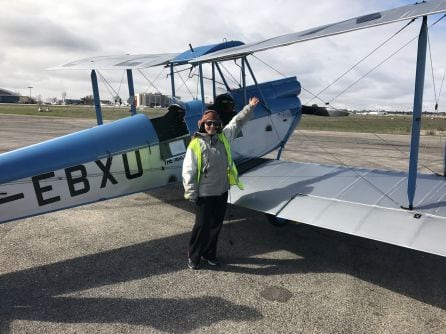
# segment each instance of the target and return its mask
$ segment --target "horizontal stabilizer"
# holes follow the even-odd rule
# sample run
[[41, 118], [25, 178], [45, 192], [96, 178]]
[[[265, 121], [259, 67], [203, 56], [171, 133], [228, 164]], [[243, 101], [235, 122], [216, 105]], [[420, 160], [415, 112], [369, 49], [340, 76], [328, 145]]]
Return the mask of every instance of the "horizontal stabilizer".
[[221, 51], [195, 59], [194, 62], [204, 62], [220, 60], [226, 60], [250, 54], [256, 52], [279, 47], [310, 40], [344, 33], [357, 30], [396, 22], [404, 20], [409, 20], [418, 17], [446, 12], [446, 0], [432, 0], [399, 7], [385, 11], [372, 13], [336, 23], [321, 26], [299, 32], [291, 33], [248, 44], [230, 49]]
[[401, 209], [401, 205], [407, 205], [407, 174], [403, 172], [311, 164], [270, 160], [241, 175], [241, 179], [245, 186], [245, 190], [231, 189], [231, 203], [286, 219], [362, 237], [439, 255], [446, 256], [446, 178], [434, 175], [419, 175], [417, 182], [417, 192], [413, 211]]

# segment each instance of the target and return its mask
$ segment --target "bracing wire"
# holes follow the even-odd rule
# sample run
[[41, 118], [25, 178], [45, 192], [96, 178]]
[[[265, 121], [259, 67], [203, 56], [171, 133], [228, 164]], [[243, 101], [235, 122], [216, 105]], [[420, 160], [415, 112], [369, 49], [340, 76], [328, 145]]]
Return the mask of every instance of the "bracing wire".
[[[114, 90], [114, 88], [112, 86], [102, 74], [99, 70], [95, 71], [98, 73], [101, 79], [104, 83], [105, 86], [113, 100], [114, 100], [116, 95], [117, 96], [119, 97], [119, 93]], [[114, 93], [115, 95], [112, 94]]]
[[[417, 35], [406, 43], [401, 47], [373, 68], [360, 78], [354, 82], [340, 93], [328, 102], [330, 103], [344, 93], [353, 86], [385, 62], [412, 42], [419, 37]], [[424, 167], [425, 168], [434, 174], [438, 175], [438, 173], [433, 170], [428, 166], [424, 164], [420, 164], [420, 167]], [[435, 25], [445, 17], [446, 17], [446, 15], [444, 15], [428, 27], [430, 28]], [[383, 138], [377, 134], [373, 134], [378, 138], [379, 138], [384, 142], [392, 146], [394, 146], [393, 145], [389, 143]]]
[[[199, 89], [200, 79], [197, 79], [196, 82], [196, 95], [195, 95], [198, 100]], [[203, 102], [202, 100], [203, 105], [205, 103], [204, 98], [203, 96]]]
[[[256, 59], [263, 64], [283, 77], [286, 77], [286, 75], [275, 68], [258, 57], [254, 55], [251, 56]], [[324, 101], [315, 94], [307, 89], [301, 85], [301, 89], [302, 89], [322, 102], [322, 103], [326, 104], [326, 102]], [[338, 109], [336, 108], [332, 106], [334, 109]]]
[[160, 78], [162, 73], [164, 73], [164, 72], [166, 68], [164, 66], [158, 73], [158, 74], [153, 81], [154, 84], [159, 78]]
[[118, 97], [119, 95], [119, 93], [124, 79], [125, 71], [123, 71], [122, 74], [120, 84], [118, 88], [117, 95]]
[[[328, 102], [331, 103], [337, 98], [344, 93], [349, 89], [376, 69], [404, 48], [418, 38], [418, 36], [416, 36], [410, 40], [389, 56], [375, 66], [365, 74], [355, 81], [340, 93]], [[378, 138], [380, 138], [383, 142], [390, 145], [393, 145], [389, 143], [383, 138], [376, 133], [373, 134]], [[430, 171], [434, 174], [438, 174], [437, 173], [427, 166], [420, 164], [420, 167], [423, 167]], [[435, 24], [436, 22], [435, 23], [431, 25], [431, 26]]]
[[[268, 116], [271, 122], [272, 127], [277, 136], [280, 137], [279, 132], [276, 127], [272, 118], [271, 112], [269, 110], [268, 112]], [[240, 69], [240, 78], [242, 75], [242, 70], [241, 66], [240, 66], [236, 64]], [[280, 74], [285, 77], [285, 76], [278, 71], [271, 67], [270, 67]], [[269, 64], [266, 64], [264, 61], [263, 63], [267, 66], [269, 66]], [[259, 59], [256, 57], [255, 57], [255, 58]], [[267, 110], [269, 109], [267, 108], [266, 108]], [[259, 60], [261, 61], [260, 58]], [[240, 86], [241, 88], [241, 85]]]
[[438, 95], [438, 101], [440, 100], [441, 92], [442, 92], [443, 84], [445, 79], [446, 73], [446, 67], [443, 74], [443, 76], [440, 87]]
[[157, 86], [156, 87], [153, 80], [153, 82], [143, 73], [141, 69], [138, 69], [138, 71], [149, 83], [155, 90], [157, 93], [161, 93]]
[[432, 55], [430, 39], [430, 35], [428, 33], [427, 35], [428, 47], [429, 53], [430, 65], [431, 69], [432, 83], [433, 83], [434, 95], [435, 105], [438, 106], [437, 94], [436, 89], [434, 72], [433, 65]]
[[347, 168], [352, 171], [355, 175], [380, 193], [399, 207], [401, 206], [401, 204], [391, 197], [385, 192], [362, 175], [361, 175], [359, 171], [356, 170], [350, 166], [346, 164], [337, 156], [332, 152], [329, 151], [316, 141], [309, 138], [310, 137], [305, 134], [306, 133], [300, 132], [305, 138], [308, 141], [314, 144], [320, 148], [325, 153], [330, 156], [342, 166]]
[[255, 55], [253, 53], [252, 57], [256, 59], [269, 68], [277, 73], [283, 77], [286, 77], [286, 75], [278, 70]]
[[225, 67], [223, 63], [220, 63], [221, 66], [231, 78], [233, 83], [234, 83], [239, 87], [241, 87], [241, 85], [228, 69]]
[[[220, 81], [215, 80], [211, 78], [203, 76], [203, 80], [211, 81], [215, 81], [215, 83], [220, 85], [224, 85], [224, 83]], [[197, 77], [198, 79], [199, 75], [197, 74], [194, 74], [190, 75], [190, 78], [195, 77]]]
[[412, 18], [412, 20], [402, 27], [391, 36], [384, 41], [369, 53], [358, 61], [346, 71], [337, 78], [332, 82], [320, 91], [312, 98], [304, 104], [309, 104], [313, 100], [318, 97], [329, 88], [332, 86], [358, 66], [373, 54], [376, 52], [386, 44], [400, 33], [405, 29], [412, 23], [416, 20]]
[[405, 44], [390, 55], [376, 65], [359, 78], [352, 83], [343, 90], [329, 101], [328, 103], [331, 103], [336, 99], [342, 95], [371, 73], [377, 69], [379, 67], [386, 62], [400, 51], [410, 44], [411, 43], [416, 39], [419, 37], [417, 36], [416, 36], [406, 43]]
[[183, 84], [183, 85], [177, 88], [177, 91], [181, 91], [180, 90], [183, 86], [186, 87], [187, 90], [190, 94], [193, 99], [195, 98], [193, 94], [189, 88], [187, 84], [187, 82], [190, 78], [190, 77], [185, 81], [180, 73], [179, 72], [177, 73], [181, 80], [182, 80]]
[[[329, 101], [329, 103], [331, 103], [340, 96], [342, 95], [348, 90], [375, 70], [379, 67], [386, 62], [396, 54], [406, 47], [408, 45], [418, 38], [418, 34], [410, 40], [386, 58], [371, 69], [358, 79], [355, 81]], [[428, 29], [434, 26], [435, 25], [445, 17], [446, 17], [446, 14], [440, 18], [429, 26]]]
[[[411, 40], [387, 58], [377, 66], [360, 78], [360, 80], [366, 76], [393, 56], [398, 52], [409, 44], [419, 36], [417, 36]], [[395, 200], [390, 197], [377, 187], [358, 173], [359, 177], [376, 189], [390, 200], [396, 204], [399, 205]], [[344, 162], [336, 156], [330, 152], [321, 147], [326, 153], [330, 155], [337, 161], [342, 165], [347, 166]], [[254, 57], [261, 62], [275, 71], [284, 77], [285, 75], [257, 57]], [[350, 86], [340, 94], [326, 104], [331, 104], [335, 98], [339, 97], [343, 93], [350, 88], [359, 81], [358, 79], [354, 84]], [[373, 134], [378, 138], [384, 142], [384, 143], [389, 144], [386, 140], [377, 134]], [[313, 95], [314, 97], [324, 102], [323, 100], [319, 98], [318, 93], [317, 95], [310, 92], [302, 87], [306, 91]], [[412, 21], [408, 24], [407, 24], [396, 33], [394, 35], [398, 34], [401, 31], [409, 25]], [[427, 166], [423, 165], [421, 166], [429, 170], [433, 173], [437, 174]], [[444, 16], [431, 25], [432, 26], [441, 20]], [[386, 40], [383, 44], [387, 43]], [[391, 146], [395, 146], [392, 143]], [[392, 36], [389, 40], [394, 37]], [[365, 60], [368, 56], [364, 58]]]

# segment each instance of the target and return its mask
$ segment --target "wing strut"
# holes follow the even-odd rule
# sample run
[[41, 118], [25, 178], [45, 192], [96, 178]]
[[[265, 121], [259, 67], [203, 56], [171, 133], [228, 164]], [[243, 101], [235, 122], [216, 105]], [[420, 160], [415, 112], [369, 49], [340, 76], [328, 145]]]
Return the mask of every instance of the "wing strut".
[[261, 99], [262, 103], [263, 103], [266, 110], [270, 115], [271, 113], [271, 111], [268, 102], [265, 98], [263, 93], [258, 84], [258, 82], [250, 65], [250, 64], [246, 58], [244, 58], [245, 60], [246, 65], [250, 73], [256, 87], [259, 92]]
[[230, 87], [227, 82], [222, 72], [220, 67], [217, 62], [214, 62], [217, 69], [221, 78], [222, 78], [222, 80], [227, 90], [228, 91], [230, 92], [231, 91]]
[[217, 97], [216, 88], [216, 83], [215, 62], [212, 62], [211, 68], [212, 72], [212, 84], [213, 100], [215, 103], [216, 95]]
[[245, 106], [248, 102], [247, 97], [246, 80], [246, 68], [245, 64], [246, 60], [246, 57], [242, 57], [241, 62], [242, 66], [241, 68], [242, 82], [243, 88], [244, 104]]
[[203, 74], [202, 63], [199, 63], [199, 76], [200, 84], [201, 94], [202, 104], [203, 108], [202, 113], [204, 113], [206, 108], [205, 101], [204, 85], [203, 78]]
[[95, 70], [91, 70], [91, 78], [93, 94], [97, 121], [98, 126], [103, 124], [103, 122], [101, 109], [99, 92], [97, 77]]
[[134, 87], [132, 71], [131, 69], [126, 69], [127, 73], [128, 86], [129, 94], [129, 101], [128, 101], [131, 107], [131, 109], [130, 110], [132, 115], [135, 115], [136, 113], [135, 98]]
[[171, 87], [172, 95], [175, 99], [176, 95], [175, 87], [174, 72], [174, 65], [172, 62], [170, 65]]
[[418, 41], [418, 48], [415, 87], [413, 111], [413, 115], [411, 135], [411, 147], [409, 164], [408, 187], [407, 192], [409, 205], [408, 209], [413, 211], [413, 203], [416, 189], [417, 169], [420, 136], [421, 118], [423, 99], [424, 83], [427, 45], [427, 16], [423, 16], [423, 19]]

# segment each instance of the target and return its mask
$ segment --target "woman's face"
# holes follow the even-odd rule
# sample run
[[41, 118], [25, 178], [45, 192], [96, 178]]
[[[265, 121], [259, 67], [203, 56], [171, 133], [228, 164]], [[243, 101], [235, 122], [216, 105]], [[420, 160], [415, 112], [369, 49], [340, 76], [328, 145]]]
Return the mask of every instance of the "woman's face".
[[218, 131], [219, 130], [221, 125], [220, 121], [214, 120], [206, 120], [204, 124], [204, 128], [207, 134], [210, 135], [215, 135]]

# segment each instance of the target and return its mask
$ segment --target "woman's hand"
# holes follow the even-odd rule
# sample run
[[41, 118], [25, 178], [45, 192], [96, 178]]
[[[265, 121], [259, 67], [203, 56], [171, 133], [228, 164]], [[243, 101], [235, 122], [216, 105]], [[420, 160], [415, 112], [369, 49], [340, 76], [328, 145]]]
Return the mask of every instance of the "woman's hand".
[[259, 103], [259, 99], [257, 97], [253, 97], [249, 99], [249, 105], [253, 107], [254, 107]]

